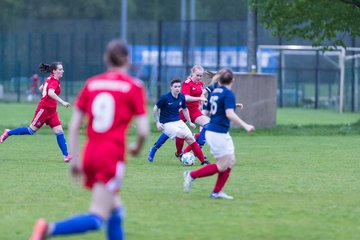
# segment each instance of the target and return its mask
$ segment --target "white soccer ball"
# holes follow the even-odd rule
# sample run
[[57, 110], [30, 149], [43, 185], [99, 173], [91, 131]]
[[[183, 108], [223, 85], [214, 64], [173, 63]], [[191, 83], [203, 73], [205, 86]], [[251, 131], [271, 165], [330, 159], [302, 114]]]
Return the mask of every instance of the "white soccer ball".
[[184, 153], [181, 158], [181, 161], [183, 165], [187, 166], [191, 166], [195, 164], [195, 157], [193, 153], [189, 152], [185, 153]]

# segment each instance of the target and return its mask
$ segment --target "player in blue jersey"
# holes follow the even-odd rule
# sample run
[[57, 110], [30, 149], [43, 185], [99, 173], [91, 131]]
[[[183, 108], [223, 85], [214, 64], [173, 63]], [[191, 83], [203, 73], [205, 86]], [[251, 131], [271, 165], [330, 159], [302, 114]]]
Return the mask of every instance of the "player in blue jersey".
[[184, 171], [184, 191], [189, 193], [192, 182], [197, 178], [205, 177], [217, 174], [218, 176], [213, 190], [210, 196], [212, 198], [234, 199], [233, 197], [223, 192], [222, 190], [230, 175], [231, 169], [235, 163], [234, 145], [231, 136], [229, 135], [230, 121], [240, 126], [249, 132], [255, 130], [254, 126], [248, 124], [238, 117], [235, 112], [236, 105], [234, 93], [230, 90], [234, 80], [233, 73], [230, 69], [223, 69], [218, 72], [220, 86], [214, 89], [210, 96], [209, 104], [208, 104], [207, 109], [210, 115], [210, 123], [208, 124], [205, 136], [211, 152], [217, 162], [216, 164], [210, 164], [193, 171]]
[[[156, 124], [158, 130], [163, 132], [166, 136], [172, 139], [178, 138], [183, 139], [190, 145], [192, 150], [194, 154], [200, 161], [200, 162], [204, 162], [204, 157], [203, 153], [195, 139], [192, 134], [190, 130], [182, 120], [180, 120], [179, 111], [181, 108], [187, 121], [192, 128], [196, 127], [194, 123], [191, 121], [188, 110], [186, 106], [186, 102], [185, 97], [181, 92], [181, 79], [176, 78], [171, 81], [170, 86], [170, 92], [161, 96], [157, 102], [153, 109], [154, 116]], [[181, 151], [182, 149], [177, 149], [177, 151]], [[160, 117], [159, 114], [159, 109], [160, 111]]]

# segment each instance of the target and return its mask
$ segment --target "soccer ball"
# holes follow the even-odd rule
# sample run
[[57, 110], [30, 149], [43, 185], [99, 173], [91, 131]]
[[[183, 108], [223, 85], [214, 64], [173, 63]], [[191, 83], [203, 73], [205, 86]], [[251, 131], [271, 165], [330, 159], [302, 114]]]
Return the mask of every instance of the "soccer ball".
[[195, 164], [195, 157], [193, 153], [189, 152], [185, 153], [184, 153], [181, 158], [181, 161], [183, 165], [187, 166], [191, 166]]

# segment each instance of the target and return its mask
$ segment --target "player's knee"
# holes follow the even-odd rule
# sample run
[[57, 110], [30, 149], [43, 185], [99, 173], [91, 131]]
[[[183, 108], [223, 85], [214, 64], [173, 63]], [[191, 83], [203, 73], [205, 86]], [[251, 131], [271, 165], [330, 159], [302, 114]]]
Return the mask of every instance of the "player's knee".
[[58, 131], [54, 133], [57, 135], [63, 135], [65, 133], [62, 131]]
[[229, 162], [229, 168], [231, 168], [236, 164], [236, 160], [234, 157], [230, 159]]
[[189, 134], [185, 134], [184, 138], [186, 142], [190, 145], [195, 142], [195, 139], [192, 134], [188, 133]]

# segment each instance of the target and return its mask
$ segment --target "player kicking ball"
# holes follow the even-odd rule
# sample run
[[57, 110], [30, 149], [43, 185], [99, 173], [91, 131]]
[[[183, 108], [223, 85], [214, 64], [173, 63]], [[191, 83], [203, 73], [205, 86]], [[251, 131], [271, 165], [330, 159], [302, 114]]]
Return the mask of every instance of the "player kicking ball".
[[[196, 127], [194, 123], [190, 120], [189, 113], [186, 106], [186, 102], [185, 97], [181, 92], [181, 80], [176, 78], [171, 81], [170, 86], [170, 92], [161, 96], [154, 107], [153, 112], [156, 124], [158, 130], [163, 132], [166, 136], [173, 140], [173, 139], [178, 138], [186, 141], [191, 148], [195, 155], [200, 161], [202, 164], [204, 161], [204, 155], [199, 145], [196, 141], [191, 131], [187, 126], [180, 118], [179, 111], [181, 108], [189, 125], [194, 128]], [[182, 145], [176, 144], [177, 152], [182, 152]], [[158, 112], [160, 109], [160, 118]]]
[[248, 124], [238, 117], [235, 112], [236, 105], [235, 96], [231, 89], [234, 79], [232, 70], [224, 68], [217, 73], [218, 74], [220, 86], [211, 93], [209, 103], [207, 106], [206, 113], [210, 115], [210, 122], [207, 127], [205, 135], [206, 141], [209, 145], [211, 154], [213, 155], [217, 162], [216, 164], [212, 164], [206, 165], [196, 170], [184, 172], [184, 191], [189, 192], [193, 181], [198, 178], [211, 176], [217, 173], [217, 180], [210, 197], [216, 199], [234, 199], [233, 197], [223, 192], [222, 190], [230, 176], [231, 170], [235, 163], [235, 158], [234, 145], [231, 137], [229, 133], [230, 121], [244, 128], [248, 133], [255, 130], [254, 126]]

